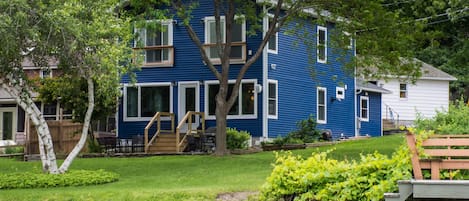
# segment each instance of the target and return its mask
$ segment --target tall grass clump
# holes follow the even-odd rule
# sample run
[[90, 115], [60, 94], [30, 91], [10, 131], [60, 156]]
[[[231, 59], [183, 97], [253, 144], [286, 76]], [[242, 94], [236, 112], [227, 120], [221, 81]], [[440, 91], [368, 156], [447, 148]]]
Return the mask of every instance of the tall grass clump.
[[438, 134], [469, 134], [469, 105], [465, 104], [463, 100], [459, 100], [454, 103], [450, 104], [447, 110], [437, 111], [437, 113], [434, 117], [429, 119], [425, 119], [419, 116], [415, 122], [416, 130], [431, 130]]

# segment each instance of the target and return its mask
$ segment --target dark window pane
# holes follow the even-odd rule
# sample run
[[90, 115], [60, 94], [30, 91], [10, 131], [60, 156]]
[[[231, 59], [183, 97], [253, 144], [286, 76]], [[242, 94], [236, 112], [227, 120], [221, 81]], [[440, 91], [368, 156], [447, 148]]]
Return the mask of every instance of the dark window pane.
[[325, 106], [318, 106], [318, 120], [325, 120]]
[[185, 91], [185, 105], [186, 111], [184, 112], [192, 111], [196, 111], [196, 101], [195, 96], [196, 98], [195, 89], [196, 88], [186, 88]]
[[12, 140], [13, 132], [13, 113], [11, 112], [4, 112], [0, 114], [4, 115], [3, 116], [3, 123], [2, 121], [3, 127], [2, 131], [3, 135], [2, 140]]
[[250, 114], [254, 114], [254, 83], [245, 83], [243, 84], [242, 85], [242, 113], [243, 115]]
[[325, 103], [325, 94], [323, 90], [319, 90], [318, 93], [318, 104], [320, 105], [324, 105]]
[[[230, 109], [229, 113], [227, 114], [232, 115], [238, 115], [239, 113], [239, 97], [238, 97], [231, 108]], [[229, 83], [228, 88], [227, 99], [226, 97], [227, 101], [231, 95], [233, 90], [234, 84], [230, 84]]]
[[276, 94], [276, 84], [272, 83], [269, 83], [269, 88], [268, 95], [269, 93], [269, 98], [272, 98], [276, 99], [277, 95]]
[[157, 63], [162, 62], [162, 51], [158, 49], [159, 50], [146, 50], [146, 62], [149, 63]]
[[268, 94], [269, 98], [268, 113], [270, 115], [276, 115], [277, 111], [276, 105], [277, 99], [276, 88], [276, 84], [274, 83], [269, 83], [268, 86]]
[[231, 50], [230, 59], [242, 59], [243, 54], [243, 50], [242, 46], [232, 46]]
[[269, 100], [269, 104], [268, 107], [269, 107], [268, 109], [269, 115], [276, 115], [276, 100]]
[[170, 97], [169, 88], [171, 87], [166, 86], [162, 86], [164, 87], [141, 87], [141, 116], [144, 117], [153, 117], [156, 113], [157, 112], [169, 112], [170, 106]]
[[127, 109], [127, 117], [137, 117], [138, 113], [138, 89], [135, 87], [127, 87], [127, 95], [126, 97], [127, 101], [126, 105]]
[[216, 103], [216, 96], [219, 90], [219, 85], [217, 84], [215, 85], [208, 85], [208, 104], [209, 106], [208, 111], [209, 109], [209, 115], [215, 115]]
[[234, 23], [232, 27], [232, 42], [240, 42], [244, 41], [241, 39], [243, 38], [242, 33], [242, 24], [240, 24]]

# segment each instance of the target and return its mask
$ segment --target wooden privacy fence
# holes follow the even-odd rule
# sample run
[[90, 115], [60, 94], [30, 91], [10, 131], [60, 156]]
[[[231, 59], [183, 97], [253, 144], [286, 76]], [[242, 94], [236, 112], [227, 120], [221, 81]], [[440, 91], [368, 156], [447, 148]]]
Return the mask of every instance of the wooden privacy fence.
[[[70, 120], [62, 120], [56, 121], [49, 120], [47, 123], [49, 127], [53, 142], [54, 149], [57, 154], [66, 154], [70, 153], [79, 140], [81, 136], [82, 124], [73, 122]], [[25, 154], [29, 155], [34, 154], [39, 154], [38, 141], [38, 136], [35, 127], [31, 124], [28, 128], [27, 136], [27, 140], [25, 148]], [[82, 151], [86, 151], [87, 147], [85, 145]]]

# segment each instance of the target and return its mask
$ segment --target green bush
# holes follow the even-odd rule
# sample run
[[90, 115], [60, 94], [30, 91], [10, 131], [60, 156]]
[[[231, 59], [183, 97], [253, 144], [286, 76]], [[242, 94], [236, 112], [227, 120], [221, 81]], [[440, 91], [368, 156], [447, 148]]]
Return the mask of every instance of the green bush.
[[238, 149], [246, 149], [248, 146], [248, 141], [250, 138], [250, 133], [246, 131], [239, 131], [235, 129], [237, 128], [227, 128], [226, 132], [227, 136], [227, 147], [229, 150]]
[[5, 154], [11, 154], [24, 153], [24, 147], [7, 147], [9, 148], [5, 148]]
[[326, 158], [329, 152], [324, 152], [316, 154], [306, 159], [299, 156], [293, 156], [290, 152], [281, 155], [277, 154], [275, 166], [273, 171], [261, 189], [260, 200], [350, 200], [383, 200], [384, 192], [390, 192], [397, 191], [397, 180], [411, 179], [411, 165], [407, 147], [402, 145], [399, 150], [395, 152], [392, 158], [388, 158], [387, 156], [377, 153], [366, 155], [362, 155], [360, 161], [340, 161]]
[[437, 114], [433, 118], [429, 119], [425, 119], [420, 116], [419, 115], [416, 121], [415, 120], [415, 125], [418, 130], [432, 130], [436, 132], [434, 133], [441, 134], [469, 134], [469, 106], [465, 104], [463, 100], [459, 100], [454, 104], [450, 104], [447, 111], [437, 111]]
[[113, 182], [118, 180], [119, 175], [115, 173], [102, 170], [90, 171], [92, 170], [72, 170], [63, 174], [50, 174], [36, 173], [26, 172], [18, 173], [0, 174], [0, 189], [30, 188], [43, 188], [54, 187], [77, 186], [92, 185], [108, 183]]
[[297, 139], [301, 140], [302, 143], [309, 143], [314, 142], [318, 140], [320, 134], [318, 130], [316, 130], [316, 121], [311, 114], [308, 118], [297, 122], [297, 130], [290, 132], [286, 137], [286, 142], [290, 139]]

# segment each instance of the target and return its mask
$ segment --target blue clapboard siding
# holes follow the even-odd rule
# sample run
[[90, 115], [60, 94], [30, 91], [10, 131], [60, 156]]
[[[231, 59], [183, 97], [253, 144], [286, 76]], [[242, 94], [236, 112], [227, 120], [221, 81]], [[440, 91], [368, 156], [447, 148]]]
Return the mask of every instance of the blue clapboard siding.
[[[216, 78], [208, 68], [202, 61], [199, 50], [190, 38], [180, 19], [174, 18], [179, 22], [173, 25], [174, 64], [173, 67], [143, 67], [141, 70], [136, 72], [137, 79], [137, 83], [147, 83], [170, 82], [176, 83], [180, 81], [201, 81], [216, 80]], [[257, 103], [257, 119], [236, 119], [228, 120], [228, 126], [237, 128], [237, 129], [250, 131], [253, 136], [261, 136], [262, 132], [261, 128], [262, 122], [262, 94], [259, 93]], [[213, 2], [209, 1], [200, 1], [199, 7], [192, 12], [193, 17], [190, 23], [202, 42], [204, 42], [204, 22], [202, 18], [213, 15]], [[119, 126], [118, 134], [120, 138], [130, 138], [136, 134], [143, 134], [144, 128], [148, 122], [146, 121], [135, 121], [127, 122], [123, 121], [123, 105], [122, 99], [119, 108]], [[245, 74], [244, 79], [257, 79], [257, 84], [262, 84], [262, 58], [259, 58], [250, 68]], [[261, 41], [261, 34], [251, 37], [247, 37], [247, 50], [252, 50], [252, 55], [255, 54], [256, 49]], [[173, 111], [177, 116], [178, 112], [178, 94], [177, 85], [172, 87], [173, 93]], [[231, 65], [230, 79], [236, 79], [237, 74], [242, 65]], [[205, 87], [202, 83], [200, 86], [200, 110], [204, 111], [204, 99]], [[215, 126], [215, 120], [207, 120], [207, 126]], [[123, 76], [122, 83], [129, 83], [129, 76]], [[252, 56], [247, 55], [247, 60]], [[249, 30], [249, 25], [245, 28]]]
[[368, 96], [369, 100], [369, 121], [367, 122], [361, 121], [360, 135], [367, 135], [367, 134], [374, 137], [381, 136], [382, 136], [382, 132], [381, 105], [381, 93], [371, 92], [366, 92], [364, 91], [357, 96], [357, 116], [360, 116], [360, 97], [363, 96]]
[[[317, 100], [316, 87], [323, 87], [327, 88], [327, 124], [318, 124], [317, 129], [331, 129], [334, 138], [338, 138], [342, 134], [349, 137], [354, 136], [355, 132], [354, 127], [355, 123], [354, 106], [354, 79], [350, 75], [345, 73], [343, 69], [345, 63], [337, 60], [338, 56], [334, 54], [330, 47], [330, 34], [332, 29], [332, 25], [328, 25], [328, 33], [327, 64], [316, 63], [316, 48], [310, 45], [306, 45], [294, 35], [289, 35], [281, 33], [292, 27], [282, 29], [278, 36], [279, 40], [278, 54], [269, 54], [268, 75], [268, 79], [278, 80], [278, 119], [269, 119], [268, 124], [268, 131], [269, 137], [284, 136], [289, 132], [296, 129], [296, 122], [305, 119], [311, 114], [316, 118], [316, 104]], [[347, 85], [344, 100], [331, 102], [331, 97], [335, 97], [336, 89], [337, 86], [343, 86], [342, 84]], [[316, 25], [306, 23], [305, 26], [308, 33], [309, 41], [316, 40]], [[272, 64], [276, 65], [275, 69], [271, 67]]]

